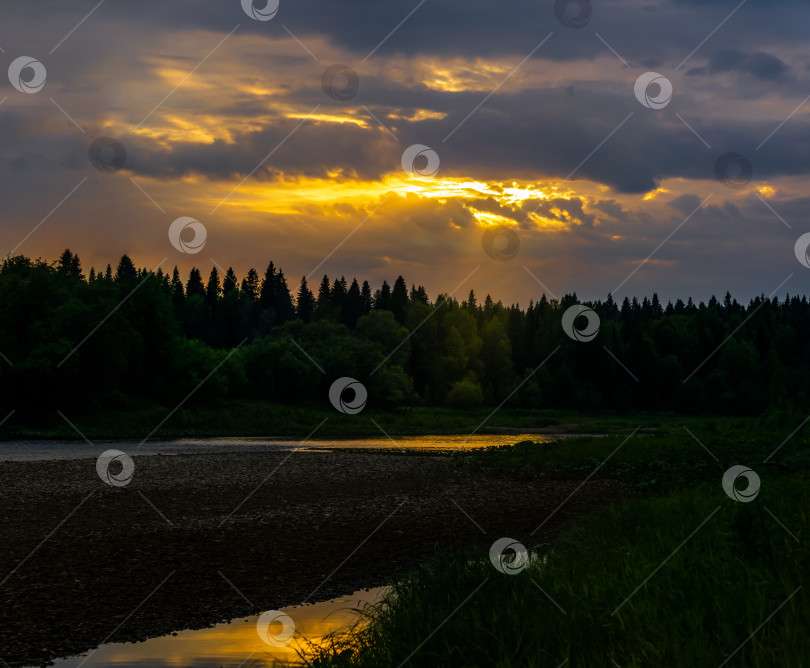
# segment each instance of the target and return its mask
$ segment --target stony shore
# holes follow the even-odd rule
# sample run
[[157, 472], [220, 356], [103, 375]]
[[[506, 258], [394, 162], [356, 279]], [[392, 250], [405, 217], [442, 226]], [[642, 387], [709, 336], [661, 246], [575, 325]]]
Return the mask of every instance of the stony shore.
[[583, 486], [553, 516], [533, 538], [530, 534], [582, 483], [580, 479], [551, 479], [538, 473], [508, 475], [471, 470], [446, 456], [350, 451], [301, 451], [289, 453], [206, 454], [134, 457], [135, 473], [127, 487], [109, 487], [97, 476], [94, 459], [0, 463], [0, 535], [4, 544], [0, 556], [0, 660], [11, 666], [43, 664], [55, 658], [79, 653], [109, 641], [136, 641], [189, 628], [197, 628], [273, 608], [347, 594], [360, 588], [382, 585], [419, 562], [453, 549], [480, 549], [483, 557], [495, 540], [506, 535], [530, 545], [548, 543], [565, 526], [589, 508], [617, 498], [621, 493], [612, 483], [593, 479]]

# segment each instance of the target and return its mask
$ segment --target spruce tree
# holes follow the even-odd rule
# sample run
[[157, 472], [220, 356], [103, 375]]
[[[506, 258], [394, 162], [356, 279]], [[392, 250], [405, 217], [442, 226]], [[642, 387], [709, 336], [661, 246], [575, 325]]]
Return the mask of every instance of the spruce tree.
[[223, 294], [227, 294], [234, 290], [238, 289], [239, 285], [237, 278], [234, 271], [232, 267], [228, 267], [225, 278], [223, 282]]
[[201, 276], [200, 271], [195, 267], [193, 267], [190, 272], [186, 287], [186, 295], [190, 298], [196, 295], [205, 298], [206, 292]]
[[117, 282], [121, 282], [133, 280], [137, 278], [138, 273], [131, 259], [125, 253], [120, 260], [116, 272], [115, 279]]
[[206, 287], [205, 296], [205, 300], [207, 305], [212, 308], [216, 307], [217, 303], [222, 291], [218, 271], [216, 267], [213, 267], [210, 274]]
[[368, 281], [364, 281], [361, 288], [362, 315], [370, 313], [372, 306], [372, 297], [370, 287]]
[[315, 311], [315, 299], [313, 294], [309, 289], [307, 283], [306, 276], [302, 276], [296, 302], [296, 311], [297, 317], [307, 323], [311, 321]]
[[258, 272], [254, 268], [250, 268], [245, 279], [243, 279], [241, 286], [242, 291], [250, 300], [255, 302], [259, 297], [259, 291], [260, 289]]
[[374, 308], [380, 310], [391, 310], [391, 290], [389, 284], [384, 280], [378, 295], [376, 297], [374, 304]]
[[259, 298], [259, 302], [263, 310], [275, 308], [277, 304], [276, 291], [276, 285], [277, 281], [276, 270], [273, 262], [271, 261], [268, 266], [261, 284], [261, 289]]
[[279, 324], [292, 320], [295, 316], [295, 309], [291, 295], [283, 271], [279, 270], [275, 280], [276, 318], [276, 322]]
[[397, 322], [401, 324], [405, 323], [407, 304], [408, 306], [408, 291], [404, 278], [400, 275], [395, 281], [391, 295], [391, 309]]
[[356, 325], [358, 320], [363, 315], [362, 308], [362, 299], [359, 285], [355, 277], [352, 282], [348, 290], [343, 311], [343, 322], [353, 329]]

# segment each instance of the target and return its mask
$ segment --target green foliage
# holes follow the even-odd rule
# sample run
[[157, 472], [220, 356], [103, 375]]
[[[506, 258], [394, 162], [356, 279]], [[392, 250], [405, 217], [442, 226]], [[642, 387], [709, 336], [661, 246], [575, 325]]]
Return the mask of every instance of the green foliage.
[[[629, 488], [651, 491], [667, 490], [692, 485], [704, 481], [717, 481], [725, 470], [735, 464], [744, 463], [760, 471], [784, 472], [810, 469], [810, 426], [802, 425], [803, 416], [794, 414], [779, 421], [777, 426], [772, 413], [760, 419], [727, 418], [719, 420], [689, 420], [687, 424], [669, 418], [667, 426], [645, 429], [607, 436], [577, 436], [549, 443], [521, 442], [514, 445], [497, 446], [457, 456], [470, 465], [510, 472], [518, 470], [541, 470], [558, 475], [584, 478], [598, 468], [599, 476], [614, 478]], [[789, 438], [789, 442], [777, 450], [777, 446]]]
[[270, 262], [262, 277], [252, 268], [241, 281], [230, 268], [224, 277], [213, 267], [204, 282], [201, 270], [194, 267], [184, 282], [177, 269], [170, 276], [138, 268], [127, 255], [101, 273], [91, 268], [86, 278], [79, 258], [67, 249], [53, 265], [19, 256], [7, 258], [0, 268], [0, 352], [14, 364], [0, 363], [0, 402], [25, 414], [46, 414], [58, 408], [96, 412], [100, 407], [150, 401], [169, 407], [182, 400], [191, 380], [205, 378], [228, 351], [239, 349], [211, 380], [217, 390], [195, 392], [190, 405], [202, 405], [213, 395], [221, 401], [258, 397], [271, 401], [324, 403], [330, 382], [342, 375], [354, 376], [369, 388], [369, 406], [431, 405], [474, 409], [485, 405], [527, 409], [710, 412], [734, 415], [757, 414], [767, 409], [791, 411], [810, 405], [810, 346], [810, 308], [806, 298], [755, 298], [746, 307], [731, 299], [661, 306], [657, 298], [625, 300], [620, 309], [612, 299], [590, 303], [602, 323], [595, 343], [579, 343], [566, 336], [560, 324], [564, 310], [578, 301], [575, 294], [550, 301], [543, 296], [523, 309], [470, 295], [461, 303], [440, 294], [432, 303], [422, 285], [409, 290], [403, 276], [373, 292], [367, 282], [323, 276], [316, 299], [305, 279], [290, 287], [282, 270]]
[[448, 395], [447, 401], [452, 407], [460, 409], [476, 409], [482, 407], [484, 398], [480, 383], [473, 376], [469, 376], [454, 383]]
[[[331, 636], [325, 646], [313, 647], [307, 659], [318, 668], [389, 666], [597, 666], [806, 666], [810, 657], [810, 581], [807, 536], [810, 525], [810, 445], [806, 429], [793, 432], [801, 416], [772, 409], [758, 419], [689, 420], [689, 426], [668, 422], [656, 430], [605, 438], [579, 437], [547, 445], [529, 441], [457, 455], [465, 463], [514, 473], [540, 469], [544, 474], [613, 477], [644, 493], [593, 514], [548, 545], [542, 534], [515, 536], [529, 547], [540, 542], [528, 567], [515, 576], [496, 572], [482, 553], [442, 553], [392, 584], [382, 602], [364, 609], [355, 627]], [[719, 485], [724, 469], [738, 462], [754, 466], [763, 481], [759, 496], [751, 503], [734, 502]]]
[[[810, 503], [807, 473], [766, 478], [759, 498], [752, 504], [734, 504], [715, 483], [671, 490], [663, 496], [629, 501], [596, 514], [560, 538], [517, 576], [498, 573], [483, 554], [438, 555], [394, 584], [382, 603], [364, 610], [360, 623], [348, 633], [332, 636], [330, 644], [307, 658], [320, 668], [407, 666], [498, 666], [503, 668], [560, 666], [590, 667], [693, 666], [754, 666], [807, 666], [810, 655], [810, 587], [807, 509]], [[796, 539], [776, 523], [775, 517], [789, 527]]]

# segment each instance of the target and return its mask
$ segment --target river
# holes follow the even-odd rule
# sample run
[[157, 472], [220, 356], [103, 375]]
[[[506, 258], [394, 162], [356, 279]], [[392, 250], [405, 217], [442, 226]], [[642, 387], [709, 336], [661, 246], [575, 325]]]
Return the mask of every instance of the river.
[[[187, 630], [178, 627], [175, 632], [138, 643], [106, 643], [81, 655], [56, 661], [55, 665], [64, 668], [77, 668], [81, 666], [147, 666], [154, 668], [173, 666], [303, 666], [298, 652], [303, 648], [321, 644], [328, 634], [346, 628], [358, 619], [357, 610], [378, 600], [385, 589], [360, 590], [351, 595], [309, 605], [280, 608], [294, 623], [295, 633], [288, 644], [272, 645], [264, 640], [257, 625], [261, 616], [241, 617], [203, 629]], [[540, 443], [555, 442], [566, 435], [514, 433], [510, 434], [440, 435], [405, 436], [350, 439], [315, 439], [305, 443], [281, 438], [192, 438], [150, 441], [143, 444], [136, 440], [114, 440], [89, 442], [49, 440], [9, 441], [0, 442], [0, 461], [38, 461], [91, 459], [112, 448], [134, 455], [146, 456], [219, 453], [292, 452], [323, 454], [343, 450], [366, 450], [376, 460], [375, 453], [404, 451], [432, 453], [457, 451], [529, 440]], [[196, 471], [196, 494], [206, 487], [205, 468]], [[281, 625], [275, 622], [270, 633], [278, 633]], [[239, 476], [232, 472], [226, 477], [238, 480]], [[442, 474], [442, 485], [446, 485], [448, 478]], [[145, 487], [151, 499], [154, 492]], [[397, 457], [404, 465], [408, 461]], [[479, 509], [478, 516], [485, 517]]]
[[[315, 645], [327, 642], [327, 635], [344, 630], [357, 620], [359, 611], [381, 599], [385, 588], [375, 588], [356, 592], [352, 595], [304, 606], [283, 607], [278, 611], [288, 616], [294, 624], [294, 634], [287, 644], [276, 641], [277, 645], [265, 642], [260, 635], [260, 615], [241, 618], [205, 629], [184, 631], [135, 643], [109, 643], [82, 655], [55, 661], [54, 665], [59, 668], [72, 668], [100, 666], [164, 668], [190, 666], [208, 668], [247, 666], [304, 666], [300, 653]], [[272, 638], [277, 638], [282, 629], [281, 622], [276, 622], [268, 628]]]
[[152, 440], [145, 442], [137, 440], [97, 440], [91, 444], [84, 441], [46, 440], [0, 441], [0, 461], [72, 460], [96, 457], [104, 451], [113, 448], [123, 451], [130, 455], [163, 455], [304, 450], [371, 449], [421, 451], [457, 451], [504, 444], [512, 444], [525, 440], [530, 440], [539, 443], [551, 442], [571, 435], [561, 434], [513, 434], [434, 435], [379, 437], [347, 439], [312, 439], [303, 443], [291, 439], [267, 437], [263, 438], [186, 438], [167, 440]]

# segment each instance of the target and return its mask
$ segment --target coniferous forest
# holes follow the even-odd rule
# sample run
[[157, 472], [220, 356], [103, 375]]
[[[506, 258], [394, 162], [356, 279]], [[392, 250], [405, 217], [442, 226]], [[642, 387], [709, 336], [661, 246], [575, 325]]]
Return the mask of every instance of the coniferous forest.
[[10, 256], [0, 267], [0, 354], [0, 391], [4, 404], [32, 417], [62, 409], [78, 413], [148, 404], [175, 406], [213, 374], [195, 393], [192, 401], [210, 405], [234, 398], [294, 404], [327, 402], [328, 386], [341, 375], [356, 378], [368, 388], [369, 405], [380, 409], [424, 405], [464, 409], [501, 405], [529, 408], [644, 410], [756, 414], [769, 407], [795, 409], [810, 404], [810, 378], [801, 370], [810, 367], [810, 307], [805, 296], [758, 297], [743, 305], [730, 295], [695, 304], [691, 299], [662, 304], [656, 295], [586, 303], [599, 315], [600, 329], [594, 340], [579, 343], [565, 334], [560, 324], [564, 310], [579, 301], [575, 293], [554, 300], [542, 295], [524, 307], [494, 302], [488, 295], [471, 291], [463, 299], [427, 293], [424, 288], [401, 277], [375, 288], [363, 280], [324, 276], [319, 282], [291, 281], [272, 261], [262, 274], [251, 268], [244, 277], [214, 267], [206, 277], [197, 267], [184, 277], [177, 271], [139, 269], [127, 255], [102, 270], [83, 268], [79, 257], [67, 249], [55, 263]]

